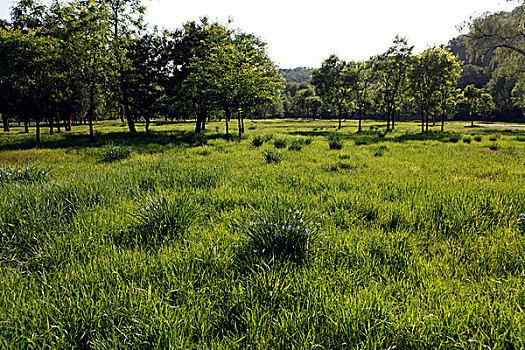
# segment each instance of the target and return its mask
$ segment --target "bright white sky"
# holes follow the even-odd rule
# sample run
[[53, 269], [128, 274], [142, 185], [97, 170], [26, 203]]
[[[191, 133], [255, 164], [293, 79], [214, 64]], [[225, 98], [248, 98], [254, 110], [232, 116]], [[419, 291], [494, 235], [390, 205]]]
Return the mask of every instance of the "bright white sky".
[[[318, 1], [290, 0], [268, 0], [264, 1], [238, 0], [141, 0], [148, 8], [147, 21], [160, 27], [172, 29], [179, 27], [188, 20], [197, 20], [204, 15], [224, 23], [231, 17], [234, 21], [231, 26], [255, 34], [268, 43], [268, 54], [281, 68], [291, 68], [299, 66], [319, 67], [322, 61], [333, 53], [346, 60], [365, 60], [386, 50], [396, 35], [406, 36], [418, 53], [433, 45], [445, 44], [458, 34], [457, 26], [473, 16], [478, 16], [488, 11], [510, 10], [518, 5], [518, 1], [490, 0], [349, 0], [326, 0]], [[8, 18], [11, 0], [0, 0], [0, 17]]]

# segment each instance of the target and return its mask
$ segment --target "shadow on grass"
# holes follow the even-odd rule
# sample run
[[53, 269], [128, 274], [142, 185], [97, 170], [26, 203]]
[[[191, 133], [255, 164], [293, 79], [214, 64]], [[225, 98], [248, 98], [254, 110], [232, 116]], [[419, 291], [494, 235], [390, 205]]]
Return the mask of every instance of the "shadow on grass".
[[[396, 142], [403, 143], [409, 141], [430, 141], [451, 142], [452, 139], [456, 142], [461, 139], [461, 134], [454, 132], [443, 132], [433, 131], [422, 133], [407, 133], [399, 135], [391, 136], [393, 134], [384, 134], [384, 132], [367, 130], [359, 133], [343, 134], [337, 134], [337, 136], [344, 140], [350, 141], [354, 141], [355, 145], [363, 145], [374, 144], [384, 142]], [[333, 134], [333, 132], [327, 131], [297, 131], [288, 133], [288, 134], [293, 135], [307, 136], [311, 137], [316, 136], [323, 136], [327, 137]]]
[[[201, 136], [189, 131], [152, 131], [148, 133], [140, 132], [133, 134], [126, 132], [114, 132], [99, 134], [95, 134], [95, 140], [91, 142], [89, 135], [76, 133], [60, 133], [53, 136], [43, 135], [39, 148], [44, 149], [56, 149], [97, 147], [112, 143], [113, 144], [123, 146], [132, 146], [138, 150], [152, 146], [166, 146], [175, 147], [180, 146], [197, 147], [203, 145], [209, 140], [223, 139], [226, 140], [236, 140], [235, 136], [217, 133]], [[0, 141], [0, 151], [21, 150], [27, 150], [37, 147], [33, 134], [24, 134], [24, 136], [14, 140]]]

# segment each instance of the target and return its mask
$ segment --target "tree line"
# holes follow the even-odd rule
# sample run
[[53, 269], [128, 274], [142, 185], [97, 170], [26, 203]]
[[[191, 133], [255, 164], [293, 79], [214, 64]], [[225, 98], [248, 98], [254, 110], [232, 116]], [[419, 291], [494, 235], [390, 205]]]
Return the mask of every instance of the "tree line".
[[139, 120], [145, 121], [145, 132], [149, 132], [151, 118], [162, 116], [173, 119], [191, 116], [195, 118], [195, 131], [199, 133], [205, 130], [207, 121], [212, 117], [224, 118], [228, 134], [230, 119], [237, 118], [239, 134], [244, 132], [244, 118], [254, 112], [256, 108], [269, 104], [277, 98], [283, 81], [275, 65], [268, 57], [265, 43], [255, 35], [230, 29], [229, 25], [203, 18], [185, 23], [181, 28], [159, 31], [146, 25], [143, 18], [145, 7], [137, 0], [90, 0], [66, 2], [55, 0], [47, 6], [37, 0], [20, 0], [12, 5], [11, 20], [0, 22], [0, 109], [4, 131], [9, 132], [11, 120], [24, 123], [26, 133], [32, 121], [36, 126], [36, 142], [40, 142], [40, 126], [44, 121], [49, 126], [51, 134], [64, 128], [68, 132], [75, 121], [84, 121], [89, 124], [90, 138], [94, 138], [93, 122], [98, 117], [114, 117], [126, 122], [131, 133], [137, 133], [135, 123]]

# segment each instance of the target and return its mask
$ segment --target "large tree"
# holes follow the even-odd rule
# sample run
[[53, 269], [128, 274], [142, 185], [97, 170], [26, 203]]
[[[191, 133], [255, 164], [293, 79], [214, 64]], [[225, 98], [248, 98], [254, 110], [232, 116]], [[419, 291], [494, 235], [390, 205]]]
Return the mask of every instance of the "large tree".
[[[441, 102], [449, 98], [455, 90], [461, 70], [460, 65], [455, 56], [451, 54], [448, 50], [437, 48], [431, 48], [426, 50], [421, 54], [414, 58], [411, 67], [409, 76], [413, 94], [420, 113], [422, 122], [421, 127], [421, 132], [428, 131], [429, 127], [429, 117], [432, 112], [437, 112]], [[442, 112], [442, 128], [444, 121], [444, 115]]]
[[411, 62], [413, 46], [409, 46], [406, 39], [396, 36], [391, 47], [384, 53], [377, 56], [373, 59], [373, 67], [375, 74], [375, 80], [377, 84], [377, 93], [378, 101], [382, 110], [386, 117], [387, 123], [387, 132], [395, 127], [395, 114], [400, 105], [407, 86], [407, 75]]
[[333, 110], [339, 121], [339, 128], [342, 128], [342, 119], [348, 110], [348, 106], [351, 102], [351, 89], [355, 82], [355, 75], [353, 71], [348, 70], [348, 64], [335, 55], [332, 55], [322, 63], [321, 67], [312, 71], [312, 84], [315, 88], [316, 94], [321, 97], [327, 109]]

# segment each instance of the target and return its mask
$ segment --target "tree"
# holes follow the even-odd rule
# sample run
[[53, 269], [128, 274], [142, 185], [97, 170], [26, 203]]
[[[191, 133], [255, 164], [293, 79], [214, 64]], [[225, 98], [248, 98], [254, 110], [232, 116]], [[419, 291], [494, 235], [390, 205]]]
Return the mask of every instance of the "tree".
[[0, 70], [2, 83], [10, 84], [14, 91], [18, 96], [20, 103], [18, 107], [19, 112], [27, 117], [32, 116], [36, 122], [36, 143], [40, 145], [40, 122], [48, 111], [53, 89], [53, 79], [60, 75], [60, 54], [59, 50], [60, 42], [54, 38], [39, 35], [33, 30], [23, 31], [19, 29], [0, 29]]
[[315, 88], [315, 92], [322, 99], [324, 104], [330, 109], [334, 109], [339, 121], [339, 128], [342, 128], [342, 118], [347, 108], [348, 102], [350, 101], [351, 87], [354, 81], [355, 76], [351, 74], [348, 74], [346, 62], [340, 59], [335, 55], [332, 55], [322, 63], [321, 67], [312, 71], [312, 84]]
[[377, 92], [380, 105], [386, 116], [387, 122], [387, 131], [389, 131], [392, 124], [392, 130], [395, 126], [395, 114], [401, 102], [404, 91], [407, 84], [406, 76], [411, 63], [411, 55], [413, 47], [408, 45], [407, 39], [396, 36], [391, 47], [384, 53], [373, 58], [373, 67], [375, 75], [375, 80], [378, 84]]
[[491, 95], [487, 93], [484, 89], [478, 89], [472, 85], [468, 85], [463, 92], [463, 97], [467, 104], [469, 117], [471, 121], [471, 126], [474, 127], [474, 120], [476, 116], [484, 117], [494, 110], [494, 104]]
[[[426, 50], [421, 54], [413, 59], [409, 75], [412, 91], [422, 119], [421, 132], [428, 131], [429, 127], [429, 117], [431, 113], [437, 111], [441, 107], [443, 112], [446, 107], [446, 102], [455, 90], [461, 71], [461, 67], [455, 56], [451, 54], [448, 50], [437, 48], [432, 48]], [[441, 113], [442, 128], [444, 128], [444, 113]]]

